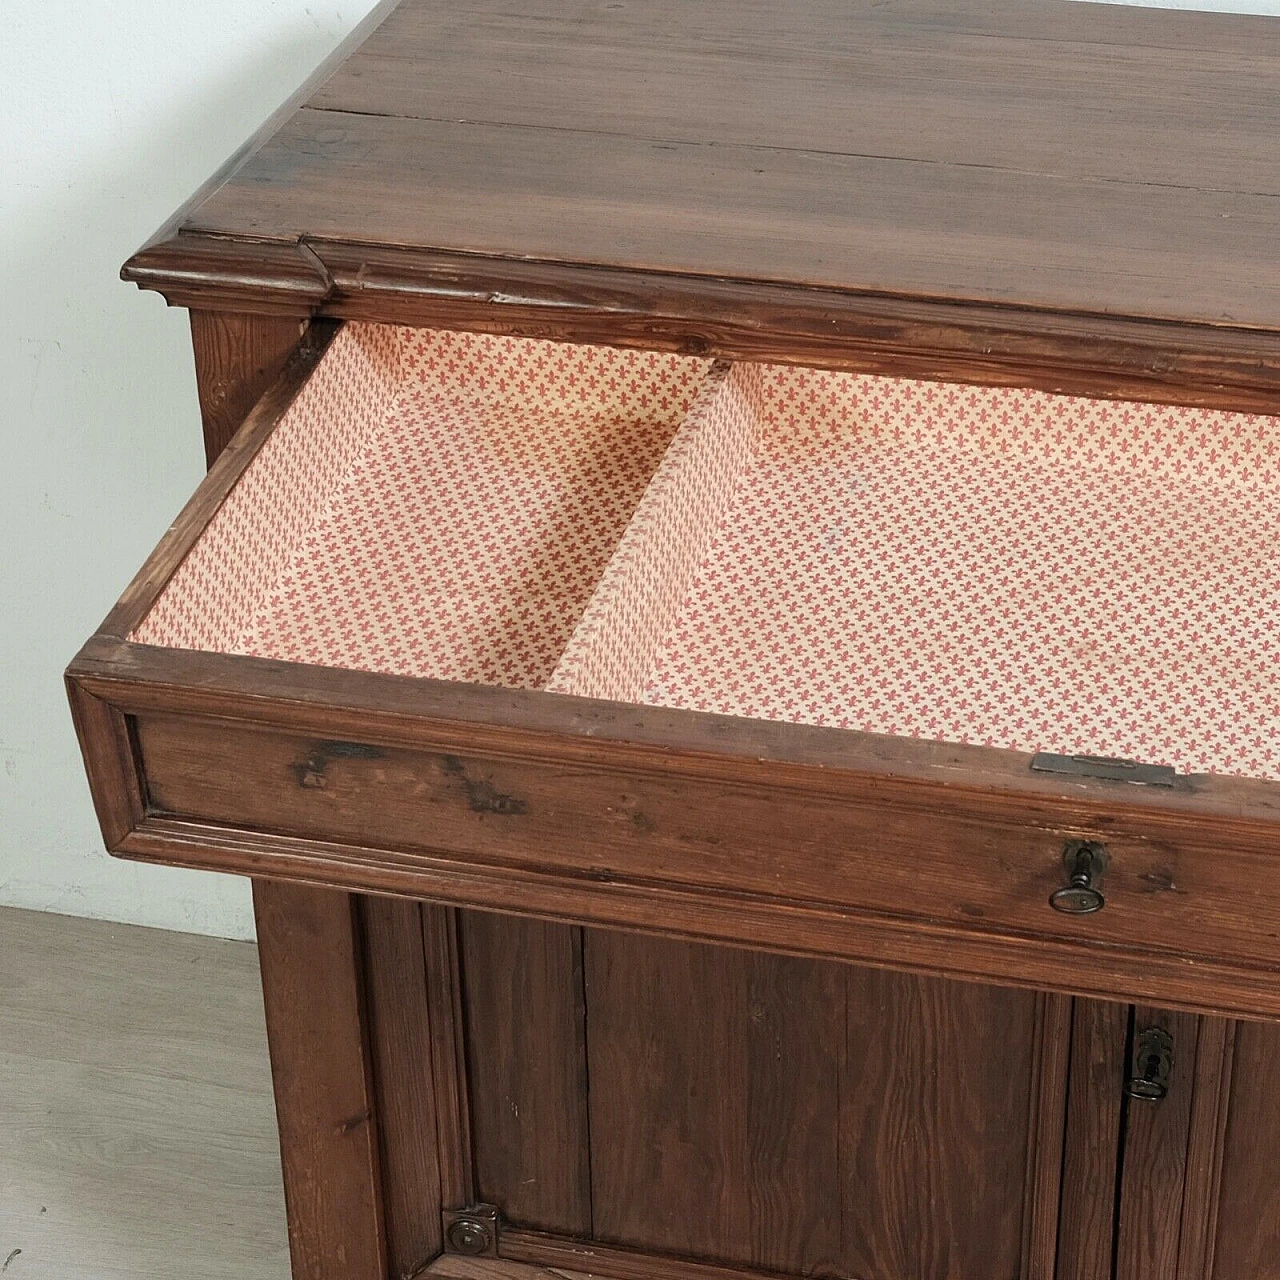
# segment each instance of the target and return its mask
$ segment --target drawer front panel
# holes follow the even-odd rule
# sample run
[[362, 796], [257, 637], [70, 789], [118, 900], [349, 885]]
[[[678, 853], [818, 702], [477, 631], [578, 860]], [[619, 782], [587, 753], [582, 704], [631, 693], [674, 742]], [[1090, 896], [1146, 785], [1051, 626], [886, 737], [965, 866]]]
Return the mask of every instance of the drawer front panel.
[[[1145, 838], [1116, 828], [1036, 825], [895, 806], [839, 794], [841, 776], [816, 770], [809, 789], [770, 781], [766, 768], [750, 786], [701, 775], [673, 760], [671, 772], [625, 770], [588, 764], [338, 741], [198, 719], [151, 715], [138, 718], [135, 733], [152, 811], [207, 823], [407, 852], [422, 851], [470, 864], [549, 869], [571, 878], [736, 893], [938, 922], [979, 935], [999, 933], [1265, 964], [1276, 961], [1280, 934], [1280, 861], [1262, 851], [1218, 854], [1189, 842]], [[1081, 837], [1104, 841], [1110, 860], [1101, 884], [1107, 906], [1091, 916], [1069, 916], [1051, 910], [1048, 897], [1067, 880], [1062, 856], [1067, 842]]]

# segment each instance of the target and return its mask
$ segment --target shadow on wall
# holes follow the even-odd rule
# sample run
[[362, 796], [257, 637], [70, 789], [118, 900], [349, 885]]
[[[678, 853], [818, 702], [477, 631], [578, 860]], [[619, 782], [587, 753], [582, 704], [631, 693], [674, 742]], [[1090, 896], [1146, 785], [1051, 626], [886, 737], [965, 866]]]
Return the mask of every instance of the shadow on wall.
[[[16, 163], [0, 163], [17, 177], [0, 196], [0, 288], [7, 303], [0, 318], [0, 413], [7, 463], [0, 476], [0, 848], [0, 903], [240, 937], [253, 935], [247, 885], [237, 880], [121, 863], [103, 853], [61, 685], [61, 669], [96, 626], [197, 483], [203, 464], [186, 315], [118, 280], [124, 261], [324, 58], [369, 3], [324, 27], [298, 3], [298, 38], [280, 41], [226, 72], [208, 75], [209, 50], [191, 50], [201, 88], [183, 100], [179, 85], [148, 85], [139, 97], [168, 100], [162, 115], [117, 109], [108, 49], [94, 55], [104, 82], [82, 84], [82, 98], [99, 97], [96, 114], [61, 110], [55, 92], [31, 94], [37, 116], [23, 127], [44, 132], [48, 143], [24, 133]], [[47, 78], [61, 91], [74, 70], [51, 62], [16, 70], [38, 89]], [[40, 53], [56, 42], [38, 34], [25, 51]]]

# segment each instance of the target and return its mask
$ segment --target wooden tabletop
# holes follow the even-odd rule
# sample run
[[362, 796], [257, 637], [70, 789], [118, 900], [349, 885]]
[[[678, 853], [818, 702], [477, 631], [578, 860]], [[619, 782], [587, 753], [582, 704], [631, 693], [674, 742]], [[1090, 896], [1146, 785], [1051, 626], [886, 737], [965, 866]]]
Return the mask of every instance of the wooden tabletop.
[[381, 7], [361, 32], [126, 269], [126, 276], [189, 305], [329, 313], [558, 334], [870, 367], [893, 348], [910, 370], [1129, 393], [1149, 380], [1181, 384], [1186, 400], [1276, 400], [1280, 343], [1280, 19], [1044, 0], [409, 0]]

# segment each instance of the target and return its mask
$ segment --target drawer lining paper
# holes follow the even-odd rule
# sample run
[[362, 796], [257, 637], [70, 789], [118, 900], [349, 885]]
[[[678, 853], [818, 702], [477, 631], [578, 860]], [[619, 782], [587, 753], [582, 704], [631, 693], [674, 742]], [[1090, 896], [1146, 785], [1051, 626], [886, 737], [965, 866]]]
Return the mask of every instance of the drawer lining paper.
[[1280, 482], [1275, 421], [1267, 417], [760, 365], [729, 366], [685, 357], [496, 337], [349, 324], [131, 638], [153, 644], [520, 687], [1025, 750], [1127, 756], [1188, 770], [1280, 778], [1280, 701], [1275, 692]]

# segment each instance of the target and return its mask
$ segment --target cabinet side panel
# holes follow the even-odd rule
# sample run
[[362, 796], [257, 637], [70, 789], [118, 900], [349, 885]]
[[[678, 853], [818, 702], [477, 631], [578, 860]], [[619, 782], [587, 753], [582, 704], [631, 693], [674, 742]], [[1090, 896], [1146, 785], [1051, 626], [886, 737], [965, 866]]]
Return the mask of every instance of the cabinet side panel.
[[868, 1280], [976, 1280], [1020, 1274], [1022, 1258], [1028, 1148], [1033, 1139], [1033, 1078], [1040, 1018], [1035, 994], [878, 971], [849, 968], [847, 1060], [841, 1087], [841, 1125], [845, 1234], [844, 1274]]
[[576, 927], [487, 913], [459, 911], [462, 974], [476, 1182], [479, 1200], [497, 1205], [508, 1222], [573, 1236], [590, 1236], [591, 1228], [587, 1110], [587, 1075], [582, 972], [582, 931]]
[[1214, 1280], [1280, 1280], [1280, 1088], [1280, 1025], [1242, 1022], [1236, 1027], [1234, 1065], [1219, 1194], [1216, 1244], [1212, 1274]]
[[731, 949], [587, 930], [585, 952], [594, 1228], [597, 1239], [780, 1272], [837, 1274], [840, 1249], [840, 1188], [838, 1147], [838, 1077], [844, 1019], [842, 966]]
[[207, 463], [211, 466], [254, 405], [279, 374], [305, 328], [305, 321], [299, 318], [192, 310], [190, 317], [194, 353]]

